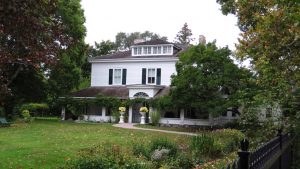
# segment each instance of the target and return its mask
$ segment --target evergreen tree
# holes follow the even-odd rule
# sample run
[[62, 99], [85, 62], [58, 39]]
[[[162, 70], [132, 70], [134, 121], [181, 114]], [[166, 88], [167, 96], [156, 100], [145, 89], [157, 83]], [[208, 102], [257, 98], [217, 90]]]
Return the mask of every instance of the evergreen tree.
[[191, 36], [193, 35], [191, 29], [188, 28], [188, 24], [186, 22], [183, 27], [181, 29], [177, 34], [175, 38], [177, 43], [184, 44], [190, 44], [190, 42], [194, 40]]

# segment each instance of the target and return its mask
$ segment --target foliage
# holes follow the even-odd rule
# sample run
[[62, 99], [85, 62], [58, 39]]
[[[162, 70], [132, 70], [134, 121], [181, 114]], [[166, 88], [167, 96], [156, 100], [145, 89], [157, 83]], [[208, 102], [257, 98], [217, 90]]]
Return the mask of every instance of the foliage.
[[201, 157], [201, 155], [215, 156], [220, 156], [222, 152], [222, 151], [220, 148], [220, 146], [218, 146], [214, 138], [215, 137], [210, 136], [206, 134], [201, 134], [197, 136], [195, 136], [192, 138], [191, 147], [192, 151], [193, 149], [194, 156], [199, 157], [197, 158]]
[[80, 156], [79, 159], [77, 159], [71, 162], [66, 168], [90, 169], [104, 169], [108, 168], [123, 169], [141, 169], [148, 168], [148, 164], [144, 161], [135, 157], [131, 154], [125, 150], [120, 147], [122, 146], [117, 145], [113, 145], [109, 143], [104, 144], [104, 145], [87, 149], [82, 152], [80, 152]]
[[177, 106], [174, 103], [173, 105], [172, 99], [170, 95], [164, 95], [166, 96], [162, 96], [151, 100], [149, 100], [149, 105], [150, 105], [159, 109], [160, 110], [171, 109]]
[[171, 96], [173, 104], [186, 108], [193, 107], [206, 112], [212, 113], [214, 115], [218, 115], [229, 107], [238, 106], [235, 95], [238, 90], [239, 91], [241, 79], [247, 77], [248, 71], [244, 69], [237, 67], [229, 56], [231, 53], [228, 48], [217, 48], [214, 42], [206, 45], [200, 44], [199, 45], [190, 47], [186, 52], [182, 53], [176, 66], [177, 75], [172, 75], [172, 81]]
[[127, 33], [121, 32], [118, 33], [115, 38], [115, 44], [118, 51], [126, 50], [129, 49], [130, 46], [134, 44], [134, 40], [139, 39], [147, 40], [151, 40], [160, 39], [167, 40], [167, 37], [162, 37], [159, 35], [158, 34], [147, 31], [146, 31], [142, 33], [138, 32]]
[[4, 108], [0, 106], [0, 117], [5, 117], [5, 109]]
[[[237, 57], [241, 59], [250, 59], [254, 70], [259, 74], [257, 83], [265, 89], [264, 94], [270, 96], [272, 100], [279, 102], [286, 101], [295, 89], [299, 88], [299, 79], [300, 71], [299, 67], [300, 63], [299, 56], [299, 49], [300, 45], [299, 34], [300, 3], [294, 0], [290, 1], [263, 0], [255, 1], [245, 1], [239, 0], [235, 1], [231, 0], [227, 1], [221, 0], [217, 0], [221, 5], [222, 11], [225, 15], [231, 13], [237, 16], [238, 20], [238, 26], [242, 32], [241, 37], [237, 46]], [[268, 92], [271, 94], [266, 94]]]
[[178, 148], [176, 144], [165, 138], [158, 138], [160, 139], [156, 139], [151, 142], [149, 146], [149, 151], [153, 153], [156, 150], [166, 149], [170, 151], [168, 154], [170, 157], [175, 157], [177, 154]]
[[184, 44], [191, 44], [189, 43], [195, 39], [191, 38], [192, 34], [193, 36], [191, 29], [188, 28], [188, 24], [186, 22], [181, 29], [177, 34], [175, 38], [177, 43]]
[[0, 46], [0, 89], [0, 102], [3, 102], [2, 97], [6, 97], [9, 90], [9, 86], [18, 75], [21, 72], [29, 66], [37, 70], [48, 68], [56, 62], [60, 49], [68, 47], [72, 41], [67, 34], [63, 33], [65, 28], [61, 19], [61, 18], [57, 13], [58, 0], [49, 1], [37, 0], [38, 1], [16, 0], [12, 0], [10, 1], [1, 1], [0, 6], [1, 11], [0, 18], [0, 39], [1, 37]]
[[143, 112], [147, 113], [148, 112], [148, 108], [146, 107], [142, 107], [138, 110], [141, 112]]
[[93, 57], [109, 54], [114, 53], [112, 52], [116, 51], [116, 46], [115, 42], [113, 42], [109, 40], [105, 41], [101, 41], [100, 43], [95, 42], [94, 45], [95, 46], [90, 47], [89, 52], [88, 50], [88, 55], [89, 57]]
[[150, 113], [150, 114], [152, 125], [157, 126], [159, 123], [161, 116], [159, 112], [155, 111], [153, 112]]
[[26, 109], [27, 110], [31, 111], [44, 110], [48, 110], [49, 108], [49, 106], [45, 103], [29, 103], [21, 105], [20, 109], [19, 109], [21, 112]]
[[29, 111], [25, 109], [23, 110], [22, 111], [22, 116], [24, 120], [24, 122], [28, 123], [32, 122], [33, 119], [32, 119]]

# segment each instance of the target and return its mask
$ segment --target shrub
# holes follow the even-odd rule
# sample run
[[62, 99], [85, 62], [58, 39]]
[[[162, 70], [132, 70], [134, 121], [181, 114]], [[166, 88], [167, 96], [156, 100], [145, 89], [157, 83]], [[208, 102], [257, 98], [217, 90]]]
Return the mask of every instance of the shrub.
[[197, 136], [195, 136], [193, 137], [191, 142], [191, 146], [190, 146], [193, 152], [196, 157], [197, 158], [201, 156], [207, 155], [211, 157], [221, 156], [222, 150], [221, 145], [217, 143], [213, 137], [207, 134], [201, 134]]
[[31, 118], [30, 113], [29, 111], [25, 109], [25, 110], [22, 111], [22, 115], [24, 122], [28, 123], [32, 122], [33, 119]]
[[133, 149], [131, 150], [133, 150], [133, 154], [137, 156], [143, 156], [149, 159], [150, 158], [150, 154], [149, 149], [143, 144], [137, 143], [133, 145]]
[[84, 150], [79, 153], [79, 157], [76, 159], [67, 163], [67, 165], [63, 168], [78, 169], [105, 169], [109, 168], [116, 169], [138, 169], [151, 168], [151, 163], [148, 162], [140, 158], [136, 157], [125, 149], [122, 149], [121, 146], [117, 145], [112, 145], [111, 143], [107, 143], [101, 146], [90, 148]]
[[149, 148], [150, 152], [154, 152], [156, 150], [166, 149], [170, 151], [169, 154], [170, 157], [175, 157], [177, 153], [178, 148], [176, 144], [172, 142], [165, 138], [159, 138], [161, 139], [157, 139], [153, 140], [150, 144], [150, 147]]
[[152, 114], [150, 115], [151, 119], [152, 125], [157, 126], [159, 123], [159, 121], [161, 117], [159, 112], [155, 111], [150, 113]]

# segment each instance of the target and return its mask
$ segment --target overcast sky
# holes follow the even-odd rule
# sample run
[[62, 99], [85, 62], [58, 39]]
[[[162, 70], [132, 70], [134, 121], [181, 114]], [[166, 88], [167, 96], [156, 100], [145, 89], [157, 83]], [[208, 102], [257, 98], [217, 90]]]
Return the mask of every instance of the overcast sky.
[[115, 41], [115, 35], [119, 32], [124, 32], [128, 33], [133, 32], [143, 32], [147, 30], [151, 32], [157, 33], [163, 36], [167, 36], [169, 41], [173, 42], [176, 35], [180, 30], [185, 22], [187, 23], [193, 34], [193, 37], [198, 41], [199, 35], [204, 35], [207, 41], [217, 40], [217, 45], [223, 47], [228, 45], [230, 49], [235, 49], [234, 44], [237, 43], [237, 39], [239, 35], [239, 30], [237, 26], [237, 19], [232, 15], [224, 16], [220, 10], [220, 5], [216, 3], [216, 0], [135, 0], [82, 0], [82, 6], [86, 19], [85, 25], [87, 29], [87, 35], [85, 41], [90, 44], [93, 45], [95, 41], [99, 42], [103, 40]]

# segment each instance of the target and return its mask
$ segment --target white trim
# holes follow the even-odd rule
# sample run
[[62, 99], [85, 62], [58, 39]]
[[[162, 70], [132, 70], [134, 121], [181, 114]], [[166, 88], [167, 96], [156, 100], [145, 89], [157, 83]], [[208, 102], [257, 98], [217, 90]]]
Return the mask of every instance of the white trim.
[[175, 62], [179, 60], [179, 57], [175, 57], [169, 58], [171, 57], [167, 57], [163, 58], [131, 58], [123, 59], [125, 58], [113, 59], [90, 59], [89, 62], [92, 63], [111, 63], [128, 62], [164, 62], [175, 61]]
[[[166, 44], [162, 45], [143, 45], [131, 46], [131, 56], [160, 56], [169, 55], [173, 55], [173, 51], [174, 45], [172, 44]], [[160, 53], [158, 53], [154, 54], [153, 51], [154, 51], [153, 48], [156, 47], [161, 47], [161, 49]], [[136, 55], [134, 52], [134, 49], [137, 48], [141, 48], [141, 54], [138, 54], [138, 51]], [[163, 48], [166, 47], [167, 47], [167, 52], [165, 53], [163, 53]], [[168, 47], [172, 47], [171, 48], [170, 54], [168, 51]], [[149, 46], [151, 51], [150, 54], [148, 52]], [[146, 53], [145, 52], [144, 48], [147, 48]]]
[[[122, 84], [122, 79], [123, 81], [122, 76], [123, 78], [122, 74], [123, 76], [123, 68], [112, 68], [113, 70], [113, 76], [112, 74], [113, 78], [112, 76], [113, 80], [112, 85], [117, 86], [123, 85]], [[120, 83], [115, 83], [115, 75], [114, 77], [115, 73], [115, 70], [121, 70]]]
[[[157, 68], [146, 68], [146, 84], [151, 85], [155, 85], [157, 80]], [[149, 69], [154, 69], [154, 83], [150, 83], [148, 82], [149, 74]]]

